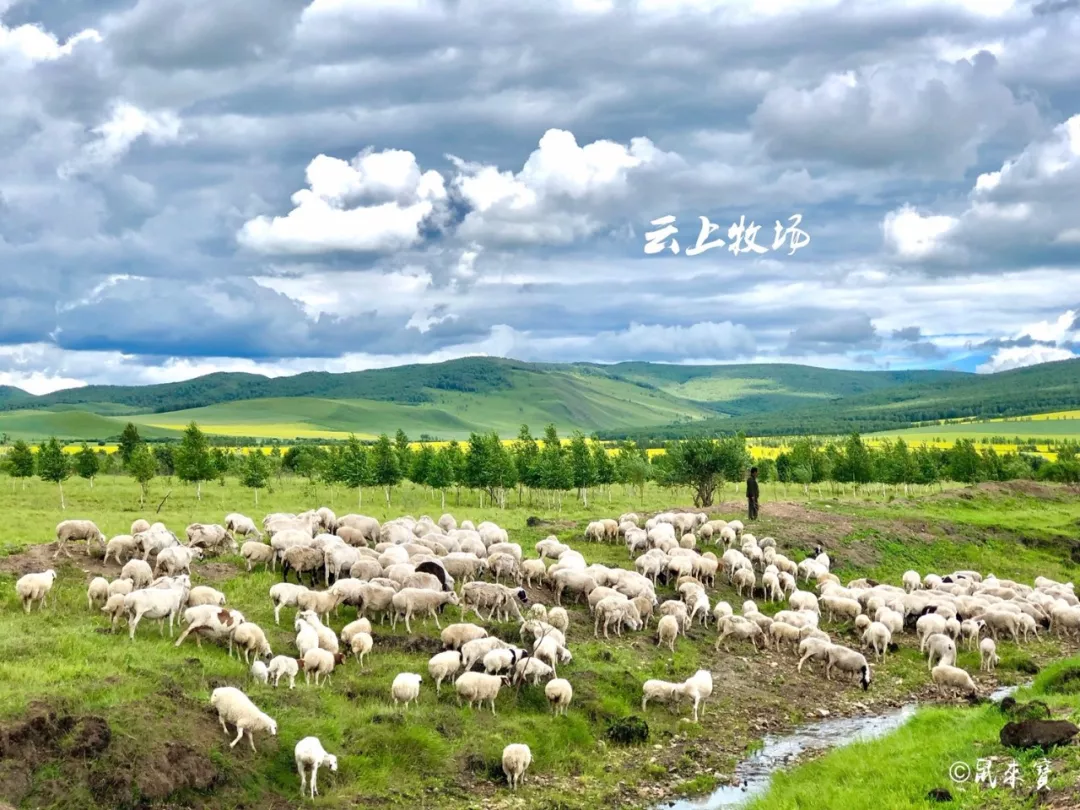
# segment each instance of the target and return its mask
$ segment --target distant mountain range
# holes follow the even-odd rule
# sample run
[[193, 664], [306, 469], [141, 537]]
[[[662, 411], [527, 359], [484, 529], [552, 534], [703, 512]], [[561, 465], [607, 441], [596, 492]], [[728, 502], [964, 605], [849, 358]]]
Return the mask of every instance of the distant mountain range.
[[1060, 361], [992, 375], [947, 371], [846, 371], [787, 364], [687, 366], [637, 362], [613, 364], [535, 364], [500, 358], [472, 357], [452, 361], [339, 374], [316, 372], [275, 378], [243, 373], [215, 373], [184, 382], [145, 386], [90, 386], [35, 396], [14, 387], [0, 387], [0, 431], [27, 438], [107, 439], [116, 436], [128, 420], [143, 426], [144, 436], [173, 436], [193, 419], [209, 432], [243, 437], [308, 438], [353, 434], [369, 436], [402, 428], [413, 437], [461, 438], [476, 430], [496, 430], [509, 437], [525, 422], [537, 433], [550, 421], [566, 432], [574, 428], [608, 437], [675, 437], [690, 433], [744, 430], [751, 434], [829, 433], [894, 429], [925, 420], [971, 416], [1004, 416], [1080, 407], [1080, 360]]

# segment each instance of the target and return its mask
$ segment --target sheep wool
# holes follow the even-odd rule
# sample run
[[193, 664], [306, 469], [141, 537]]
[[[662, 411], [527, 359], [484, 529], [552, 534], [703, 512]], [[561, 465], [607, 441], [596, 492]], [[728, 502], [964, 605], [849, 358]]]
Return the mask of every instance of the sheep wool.
[[531, 751], [526, 744], [510, 744], [505, 747], [502, 756], [502, 767], [510, 788], [514, 791], [524, 781], [525, 773], [532, 761]]

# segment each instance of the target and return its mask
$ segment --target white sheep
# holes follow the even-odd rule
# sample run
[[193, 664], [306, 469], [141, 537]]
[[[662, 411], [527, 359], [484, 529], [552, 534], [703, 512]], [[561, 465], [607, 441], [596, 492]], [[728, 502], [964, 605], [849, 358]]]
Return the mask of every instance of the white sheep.
[[307, 591], [306, 586], [283, 582], [272, 586], [269, 591], [269, 595], [274, 607], [275, 623], [280, 625], [280, 612], [283, 607], [290, 606], [296, 606], [299, 594]]
[[227, 601], [225, 595], [221, 592], [209, 586], [196, 586], [191, 589], [189, 593], [187, 603], [189, 607], [194, 607], [202, 605], [211, 605], [219, 607], [223, 607]]
[[678, 618], [672, 615], [665, 615], [659, 619], [657, 627], [657, 646], [667, 645], [673, 654], [675, 642], [679, 634], [680, 626]]
[[920, 642], [920, 651], [924, 651], [926, 639], [930, 636], [936, 634], [945, 634], [947, 627], [947, 620], [942, 616], [935, 613], [929, 613], [925, 615], [920, 616], [916, 622], [916, 632]]
[[105, 537], [93, 521], [86, 520], [65, 520], [58, 524], [56, 528], [57, 547], [54, 555], [54, 559], [63, 551], [68, 557], [72, 556], [66, 547], [67, 540], [87, 540], [87, 554], [89, 555], [92, 542], [97, 541], [104, 547], [106, 543]]
[[657, 701], [667, 703], [671, 706], [685, 695], [686, 685], [682, 683], [674, 683], [656, 679], [649, 679], [643, 685], [643, 696], [640, 711], [645, 712], [649, 701]]
[[139, 589], [124, 597], [125, 610], [128, 615], [129, 631], [129, 639], [134, 640], [137, 627], [142, 618], [157, 619], [159, 626], [159, 634], [163, 636], [163, 625], [166, 617], [169, 621], [170, 637], [173, 637], [175, 621], [186, 601], [188, 589], [182, 585], [178, 587]]
[[495, 702], [504, 681], [502, 677], [483, 673], [466, 671], [455, 680], [455, 690], [458, 696], [459, 706], [464, 699], [471, 706], [476, 703], [478, 708], [482, 708], [484, 701], [489, 702], [492, 714], [496, 714], [495, 707]]
[[369, 633], [363, 632], [358, 632], [351, 636], [349, 644], [352, 651], [357, 660], [358, 664], [362, 667], [364, 658], [373, 648], [373, 638]]
[[106, 563], [111, 555], [118, 564], [123, 563], [122, 556], [132, 558], [136, 552], [138, 545], [132, 535], [119, 535], [110, 539], [107, 543], [103, 563]]
[[711, 674], [708, 670], [699, 670], [683, 683], [683, 696], [691, 700], [693, 704], [693, 716], [694, 722], [698, 722], [699, 716], [699, 706], [701, 716], [704, 716], [705, 703], [712, 693], [713, 689], [713, 680]]
[[269, 678], [269, 670], [267, 666], [263, 661], [256, 660], [251, 664], [250, 673], [254, 680], [263, 684], [268, 684]]
[[955, 643], [946, 633], [934, 633], [927, 637], [924, 641], [928, 657], [928, 671], [932, 670], [936, 663], [955, 665], [957, 653]]
[[892, 635], [890, 629], [884, 623], [878, 622], [872, 622], [863, 633], [862, 640], [865, 647], [873, 649], [876, 660], [883, 660], [887, 654], [888, 647], [892, 640]]
[[441, 694], [441, 684], [444, 680], [448, 680], [454, 676], [460, 671], [462, 664], [462, 656], [460, 651], [451, 650], [438, 653], [430, 658], [428, 664], [429, 674], [436, 684], [437, 695]]
[[980, 671], [992, 672], [1000, 659], [996, 652], [996, 642], [991, 638], [985, 638], [979, 643], [980, 657]]
[[905, 591], [910, 593], [916, 590], [920, 590], [923, 586], [922, 579], [917, 571], [909, 570], [902, 575], [902, 583]]
[[233, 645], [237, 648], [237, 658], [242, 650], [246, 664], [249, 660], [249, 656], [260, 656], [268, 660], [272, 657], [271, 649], [264, 631], [256, 624], [252, 622], [242, 622], [233, 632], [229, 638], [229, 653], [231, 658]]
[[832, 644], [828, 639], [810, 636], [800, 641], [798, 650], [800, 655], [800, 659], [797, 667], [797, 671], [801, 672], [803, 665], [809, 661], [816, 661], [827, 662], [828, 651]]
[[714, 645], [714, 649], [719, 650], [723, 643], [726, 651], [728, 650], [725, 640], [730, 636], [738, 640], [751, 640], [756, 649], [760, 640], [764, 640], [763, 631], [759, 624], [743, 616], [728, 616], [723, 619], [719, 626], [721, 631]]
[[553, 713], [556, 717], [561, 714], [565, 715], [573, 697], [573, 690], [569, 681], [561, 678], [556, 678], [549, 681], [545, 686], [545, 695], [553, 709]]
[[410, 702], [415, 702], [418, 700], [422, 679], [421, 675], [414, 673], [400, 673], [395, 678], [392, 684], [391, 692], [395, 705], [402, 701], [407, 711]]
[[459, 650], [465, 643], [488, 636], [487, 630], [477, 625], [469, 623], [457, 623], [449, 626], [442, 631], [440, 637], [444, 646], [451, 649]]
[[938, 685], [940, 693], [950, 688], [961, 690], [970, 697], [974, 697], [977, 692], [976, 687], [971, 677], [965, 670], [946, 664], [940, 664], [931, 670], [932, 679], [934, 683]]
[[294, 748], [294, 759], [301, 777], [300, 794], [304, 795], [306, 780], [305, 770], [310, 767], [310, 796], [313, 800], [318, 793], [317, 786], [317, 774], [319, 767], [325, 765], [334, 773], [338, 770], [338, 761], [336, 756], [326, 752], [317, 737], [309, 736], [299, 741]]
[[828, 648], [826, 655], [826, 679], [830, 680], [833, 669], [858, 677], [863, 690], [868, 690], [871, 680], [871, 670], [864, 656], [855, 651], [839, 645], [833, 645]]
[[115, 633], [116, 627], [121, 617], [126, 615], [125, 602], [126, 594], [114, 594], [109, 597], [106, 603], [101, 610], [111, 618], [111, 632]]
[[136, 589], [146, 588], [150, 585], [154, 578], [153, 572], [149, 564], [143, 560], [133, 559], [125, 563], [121, 570], [120, 579], [130, 580]]
[[518, 659], [514, 668], [515, 677], [518, 682], [526, 681], [536, 686], [542, 679], [550, 679], [554, 673], [553, 668], [535, 656], [530, 656]]
[[264, 569], [268, 566], [275, 567], [276, 556], [273, 547], [259, 540], [250, 540], [243, 543], [240, 550], [241, 555], [247, 562], [247, 571], [251, 572], [255, 565], [262, 563], [264, 565]]
[[180, 546], [174, 546], [160, 551], [155, 561], [154, 572], [155, 577], [164, 571], [167, 576], [173, 576], [179, 573], [190, 573], [190, 564], [197, 559], [201, 560], [204, 556], [202, 548], [195, 548]]
[[340, 591], [329, 590], [321, 591], [307, 590], [296, 595], [296, 604], [298, 611], [309, 611], [322, 618], [323, 622], [330, 622], [329, 614], [338, 607], [344, 597]]
[[505, 747], [502, 756], [502, 768], [511, 789], [515, 790], [524, 781], [525, 773], [532, 760], [531, 752], [528, 746], [524, 744], [510, 744]]
[[282, 677], [289, 677], [289, 689], [295, 688], [295, 679], [299, 671], [299, 665], [297, 660], [288, 656], [280, 655], [273, 658], [270, 663], [268, 669], [269, 676], [274, 678], [274, 687], [277, 687]]
[[546, 621], [564, 633], [567, 632], [569, 624], [569, 616], [565, 608], [556, 606], [551, 608], [548, 612]]
[[363, 633], [372, 634], [372, 627], [369, 620], [365, 618], [361, 618], [350, 623], [343, 627], [340, 633], [341, 641], [346, 645], [350, 644], [353, 636], [358, 633]]
[[109, 595], [109, 581], [103, 577], [96, 577], [91, 580], [87, 590], [88, 609], [92, 610], [98, 605], [107, 602]]
[[272, 737], [277, 735], [277, 722], [258, 709], [250, 699], [240, 690], [234, 687], [217, 687], [211, 694], [210, 704], [217, 711], [221, 725], [226, 734], [229, 734], [227, 724], [235, 725], [238, 734], [229, 746], [234, 748], [246, 732], [253, 753], [255, 751], [252, 731], [267, 731]]
[[305, 675], [305, 683], [310, 684], [310, 676], [314, 673], [316, 686], [320, 686], [320, 675], [325, 683], [331, 683], [331, 675], [336, 665], [344, 662], [344, 654], [335, 654], [321, 648], [314, 648], [308, 650], [302, 657], [302, 665]]
[[29, 615], [33, 602], [39, 601], [39, 611], [45, 607], [48, 595], [52, 588], [57, 575], [53, 568], [43, 572], [26, 574], [19, 579], [16, 584], [16, 591], [21, 601], [24, 611]]
[[407, 632], [411, 633], [410, 620], [414, 614], [423, 614], [425, 621], [429, 617], [434, 618], [438, 629], [442, 629], [438, 619], [437, 608], [447, 604], [457, 606], [461, 604], [456, 593], [452, 591], [438, 592], [417, 588], [405, 588], [393, 595], [391, 600], [394, 610], [392, 617], [392, 628], [396, 627], [396, 622], [399, 615], [404, 616]]
[[117, 594], [123, 595], [125, 596], [134, 590], [134, 585], [132, 581], [118, 578], [109, 584], [109, 596], [111, 597]]

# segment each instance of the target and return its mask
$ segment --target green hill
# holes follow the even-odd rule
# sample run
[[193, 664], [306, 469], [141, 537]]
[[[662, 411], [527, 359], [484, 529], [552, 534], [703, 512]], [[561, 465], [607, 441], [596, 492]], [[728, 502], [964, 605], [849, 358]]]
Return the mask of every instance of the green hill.
[[213, 434], [288, 439], [355, 434], [368, 436], [401, 428], [414, 437], [424, 433], [442, 438], [461, 438], [476, 430], [496, 430], [509, 437], [525, 422], [537, 432], [551, 421], [563, 432], [579, 429], [606, 437], [673, 438], [690, 434], [743, 430], [752, 435], [896, 430], [931, 420], [964, 417], [1002, 417], [1074, 408], [1080, 400], [1080, 360], [1046, 364], [993, 375], [940, 371], [844, 371], [786, 364], [687, 366], [634, 362], [614, 364], [534, 364], [499, 358], [474, 357], [445, 362], [339, 374], [314, 372], [273, 379], [254, 374], [216, 373], [184, 382], [149, 386], [90, 386], [37, 397], [11, 387], [0, 387], [0, 431], [15, 437], [36, 439], [51, 435], [86, 440], [114, 438], [129, 419], [146, 427], [148, 436], [171, 437], [193, 418]]

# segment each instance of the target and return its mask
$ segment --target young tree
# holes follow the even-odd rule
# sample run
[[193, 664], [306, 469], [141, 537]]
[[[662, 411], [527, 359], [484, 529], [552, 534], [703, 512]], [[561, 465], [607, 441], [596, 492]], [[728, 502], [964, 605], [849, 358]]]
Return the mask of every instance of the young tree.
[[338, 465], [336, 478], [346, 486], [357, 490], [358, 496], [358, 508], [362, 508], [362, 490], [365, 485], [369, 485], [372, 481], [371, 467], [368, 452], [354, 435], [351, 435], [338, 458]]
[[49, 481], [57, 484], [59, 488], [62, 509], [66, 508], [62, 484], [71, 475], [71, 467], [68, 459], [56, 438], [52, 437], [43, 445], [39, 449], [37, 456], [37, 467], [39, 477], [44, 481]]
[[455, 480], [454, 473], [454, 464], [449, 445], [443, 447], [435, 454], [427, 475], [427, 484], [441, 493], [441, 509], [445, 510], [445, 490], [454, 484]]
[[128, 473], [140, 484], [140, 506], [145, 505], [149, 483], [157, 474], [158, 463], [147, 443], [140, 442], [133, 451], [127, 465]]
[[412, 464], [408, 476], [411, 481], [419, 486], [430, 485], [429, 479], [431, 468], [434, 462], [436, 454], [430, 444], [424, 443], [418, 452], [412, 453]]
[[671, 482], [678, 485], [689, 486], [694, 490], [694, 502], [697, 507], [711, 507], [716, 489], [725, 480], [735, 480], [751, 462], [745, 447], [745, 440], [740, 436], [721, 440], [696, 438], [668, 444], [666, 463]]
[[399, 428], [396, 432], [394, 440], [394, 450], [397, 457], [398, 467], [402, 477], [406, 477], [412, 468], [412, 459], [413, 453], [410, 447], [410, 440], [404, 431]]
[[391, 488], [397, 485], [402, 480], [402, 472], [399, 462], [399, 455], [388, 436], [384, 433], [378, 439], [371, 452], [371, 462], [373, 483], [384, 488], [387, 506], [390, 507], [390, 494]]
[[193, 420], [186, 429], [180, 444], [175, 453], [175, 464], [178, 477], [184, 481], [196, 484], [197, 499], [201, 500], [201, 482], [214, 479], [215, 470], [207, 438]]
[[460, 503], [460, 488], [465, 480], [465, 454], [457, 440], [451, 440], [446, 447], [447, 454], [452, 470], [452, 479], [453, 485], [457, 488], [456, 493], [456, 497], [457, 503]]
[[616, 455], [615, 464], [615, 477], [617, 481], [633, 489], [638, 489], [640, 498], [644, 500], [644, 489], [650, 473], [650, 466], [647, 452], [632, 441], [628, 441], [621, 444]]
[[542, 486], [540, 478], [540, 450], [527, 425], [523, 424], [520, 429], [517, 440], [513, 443], [512, 455], [516, 470], [516, 476], [518, 483], [519, 506], [522, 500], [522, 488], [536, 489]]
[[33, 450], [24, 440], [17, 440], [7, 455], [8, 466], [12, 477], [21, 479], [24, 490], [26, 479], [33, 477], [35, 473], [35, 464]]
[[607, 488], [610, 502], [610, 486], [615, 480], [615, 466], [613, 461], [606, 448], [597, 440], [592, 446], [593, 466], [595, 470], [595, 482], [598, 486]]
[[100, 471], [101, 463], [99, 456], [84, 442], [81, 446], [80, 451], [75, 455], [74, 464], [76, 473], [81, 477], [89, 481], [91, 489], [93, 488], [94, 478]]
[[259, 490], [265, 487], [270, 477], [269, 463], [264, 453], [258, 447], [248, 452], [243, 465], [241, 475], [241, 484], [254, 490], [255, 503], [257, 507]]
[[858, 433], [854, 431], [845, 442], [842, 460], [842, 467], [833, 471], [837, 479], [859, 484], [865, 484], [873, 481], [873, 466], [870, 454]]
[[125, 427], [120, 436], [119, 441], [119, 453], [123, 467], [126, 468], [136, 447], [143, 442], [137, 428], [133, 423], [129, 422]]
[[577, 490], [584, 506], [588, 507], [588, 489], [595, 481], [596, 474], [594, 461], [585, 437], [581, 431], [574, 431], [569, 450], [569, 460], [573, 485]]
[[554, 424], [549, 424], [545, 430], [543, 445], [540, 455], [540, 477], [543, 487], [553, 492], [560, 492], [571, 489], [573, 485], [573, 477], [566, 451], [559, 438]]
[[157, 462], [158, 468], [158, 474], [168, 477], [175, 474], [175, 457], [173, 445], [162, 443], [153, 448], [153, 454]]

